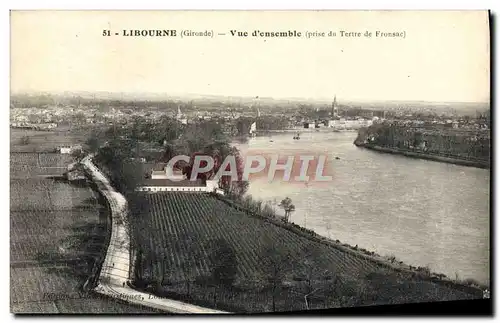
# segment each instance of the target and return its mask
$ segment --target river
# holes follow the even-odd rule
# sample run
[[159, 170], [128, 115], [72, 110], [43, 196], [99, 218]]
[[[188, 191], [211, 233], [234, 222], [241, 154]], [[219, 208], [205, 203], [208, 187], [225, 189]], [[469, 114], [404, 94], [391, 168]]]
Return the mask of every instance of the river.
[[255, 198], [279, 203], [284, 197], [290, 197], [297, 208], [290, 221], [313, 230], [319, 234], [384, 255], [393, 255], [398, 259], [415, 266], [429, 266], [432, 271], [443, 273], [452, 278], [472, 278], [482, 283], [489, 284], [489, 193], [489, 170], [423, 160], [376, 152], [354, 146], [355, 132], [325, 133], [302, 133], [300, 140], [292, 140], [293, 134], [281, 134], [252, 138], [246, 143], [234, 143], [245, 156], [250, 151], [273, 151], [284, 154], [291, 151], [309, 153], [327, 153], [333, 180], [322, 186], [289, 184], [261, 177], [251, 181], [248, 193]]

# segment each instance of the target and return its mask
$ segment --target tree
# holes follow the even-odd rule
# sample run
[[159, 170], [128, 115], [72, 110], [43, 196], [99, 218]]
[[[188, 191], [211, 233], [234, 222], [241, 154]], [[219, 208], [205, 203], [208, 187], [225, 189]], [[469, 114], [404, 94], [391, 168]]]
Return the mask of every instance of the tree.
[[292, 259], [290, 253], [282, 249], [282, 246], [278, 246], [273, 242], [268, 243], [261, 253], [260, 262], [261, 265], [263, 282], [267, 288], [271, 288], [272, 300], [272, 309], [274, 313], [276, 310], [276, 299], [277, 293], [285, 278], [288, 270], [292, 267]]
[[248, 135], [250, 128], [251, 124], [256, 120], [253, 118], [245, 117], [241, 117], [237, 119], [236, 124], [237, 131], [239, 136], [244, 136]]
[[[213, 157], [208, 153], [200, 152], [196, 152], [190, 156], [190, 159], [189, 164], [183, 167], [183, 174], [185, 174], [188, 179], [190, 179], [192, 174], [192, 171], [194, 167], [195, 158], [198, 156], [201, 157]], [[206, 172], [197, 174], [197, 179], [204, 181], [210, 178], [214, 173], [214, 169], [211, 169]], [[201, 159], [199, 165], [200, 168], [204, 168], [208, 166], [208, 164], [206, 160], [205, 159]], [[180, 162], [178, 165], [181, 164]]]
[[[234, 156], [235, 160], [236, 172], [237, 178], [235, 181], [228, 175], [221, 176], [219, 183], [220, 188], [224, 190], [227, 195], [239, 199], [244, 195], [248, 189], [248, 182], [243, 180], [244, 162], [239, 150], [235, 147], [231, 147], [228, 141], [222, 140], [214, 140], [214, 141], [206, 145], [201, 149], [201, 153], [195, 153], [191, 159], [191, 168], [193, 163], [195, 155], [200, 155], [211, 156], [214, 160], [214, 165], [213, 170], [204, 175], [203, 178], [208, 178], [219, 172], [222, 165], [228, 156]], [[228, 163], [225, 167], [224, 171], [232, 171], [231, 164]], [[187, 172], [189, 174], [189, 167]], [[201, 164], [202, 168], [203, 164]]]
[[151, 206], [148, 200], [144, 198], [137, 192], [129, 192], [126, 196], [128, 203], [130, 212], [128, 218], [128, 223], [125, 223], [130, 240], [131, 258], [134, 263], [132, 267], [135, 271], [131, 273], [135, 281], [142, 281], [144, 278], [143, 262], [144, 263], [147, 251], [144, 247], [150, 245], [147, 243], [150, 236], [150, 231], [149, 222], [144, 220], [145, 216], [151, 211]]
[[299, 266], [296, 267], [295, 279], [303, 282], [302, 286], [303, 286], [304, 301], [307, 309], [310, 309], [310, 302], [309, 297], [322, 290], [327, 286], [329, 281], [333, 279], [333, 276], [330, 271], [323, 266], [320, 262], [321, 256], [321, 250], [316, 246], [311, 246], [304, 255]]
[[[154, 282], [157, 291], [159, 291], [166, 285], [171, 284], [172, 278], [174, 271], [172, 267], [168, 265], [167, 261], [167, 257], [163, 251], [168, 249], [165, 244], [162, 246], [159, 239], [154, 239], [157, 241], [153, 241], [158, 245], [161, 246], [161, 251], [149, 251], [150, 256], [150, 260], [152, 264], [156, 264], [158, 271], [152, 271], [152, 278]], [[158, 237], [158, 234], [153, 234], [154, 237]], [[155, 273], [157, 275], [155, 278]]]
[[229, 245], [225, 239], [221, 238], [209, 241], [207, 249], [211, 250], [209, 257], [210, 261], [210, 267], [211, 275], [208, 283], [214, 288], [214, 306], [216, 306], [217, 298], [217, 289], [221, 287], [232, 288], [234, 282], [236, 277], [238, 264], [235, 252], [231, 245]]
[[93, 131], [87, 140], [86, 140], [85, 144], [88, 150], [93, 153], [97, 152], [100, 146], [100, 141], [98, 137], [98, 134], [94, 132]]
[[269, 202], [265, 202], [262, 208], [261, 214], [265, 217], [274, 218], [276, 217], [276, 211], [273, 205]]
[[295, 211], [295, 206], [296, 205], [292, 204], [292, 200], [288, 197], [287, 197], [281, 201], [279, 205], [285, 212], [285, 216], [284, 220], [285, 222], [289, 222], [289, 220], [291, 213]]
[[85, 123], [86, 119], [86, 117], [84, 113], [82, 112], [77, 112], [73, 117], [73, 122], [80, 125]]
[[149, 126], [149, 130], [145, 131], [145, 135], [144, 139], [148, 141], [162, 144], [165, 142], [170, 142], [174, 140], [178, 139], [180, 132], [181, 134], [182, 125], [178, 121], [173, 118], [166, 116], [162, 116], [156, 124]]
[[165, 143], [163, 143], [164, 147], [164, 151], [162, 156], [161, 161], [166, 162], [170, 161], [175, 155], [175, 150], [172, 144], [168, 143], [165, 139]]
[[133, 191], [139, 182], [143, 179], [143, 175], [141, 171], [141, 164], [134, 159], [138, 156], [138, 141], [134, 139], [125, 139], [118, 137], [112, 137], [117, 134], [113, 132], [107, 142], [106, 146], [100, 147], [97, 152], [96, 161], [102, 165], [108, 170], [111, 180], [114, 184], [117, 190], [123, 193], [127, 191]]
[[21, 145], [28, 145], [30, 142], [30, 137], [25, 135], [26, 136], [24, 136], [19, 140], [21, 141]]
[[75, 158], [78, 162], [80, 162], [84, 156], [84, 154], [81, 149], [76, 149], [71, 152], [71, 156]]
[[192, 283], [195, 279], [197, 274], [196, 268], [197, 264], [197, 260], [201, 258], [200, 252], [201, 248], [198, 244], [198, 239], [194, 238], [191, 234], [184, 233], [186, 234], [181, 235], [177, 241], [178, 245], [175, 250], [185, 250], [185, 251], [181, 265], [182, 270], [185, 280], [187, 292], [186, 294], [189, 296], [191, 292], [191, 287]]
[[211, 243], [212, 247], [212, 251], [210, 255], [211, 260], [212, 264], [212, 277], [214, 281], [218, 286], [231, 287], [233, 284], [236, 277], [238, 264], [235, 252], [231, 245], [229, 245], [225, 239], [220, 238], [216, 240]]

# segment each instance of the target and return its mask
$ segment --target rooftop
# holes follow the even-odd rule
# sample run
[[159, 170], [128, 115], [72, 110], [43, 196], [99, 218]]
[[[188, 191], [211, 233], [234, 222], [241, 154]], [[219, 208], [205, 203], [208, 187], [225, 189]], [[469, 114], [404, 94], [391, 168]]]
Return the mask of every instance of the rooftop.
[[[160, 172], [164, 172], [164, 170], [167, 165], [167, 163], [161, 162], [147, 162], [141, 164], [141, 168], [143, 173]], [[178, 172], [183, 170], [179, 167], [176, 167], [179, 165], [175, 165], [173, 169], [174, 173]]]
[[187, 180], [178, 181], [174, 181], [167, 179], [145, 179], [141, 182], [140, 186], [156, 186], [177, 187], [203, 187], [207, 186], [203, 183], [203, 181], [199, 179], [195, 181]]
[[160, 162], [158, 163], [157, 163], [152, 166], [152, 170], [155, 171], [163, 171], [167, 164], [168, 163]]

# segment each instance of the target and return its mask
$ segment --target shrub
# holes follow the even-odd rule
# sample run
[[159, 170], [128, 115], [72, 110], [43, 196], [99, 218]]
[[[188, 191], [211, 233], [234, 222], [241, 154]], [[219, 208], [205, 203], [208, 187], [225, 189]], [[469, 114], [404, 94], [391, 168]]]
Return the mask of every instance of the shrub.
[[464, 283], [469, 286], [480, 286], [480, 283], [477, 281], [471, 278], [468, 278], [464, 280]]
[[393, 255], [391, 255], [387, 257], [387, 261], [388, 260], [392, 263], [396, 262], [396, 257]]
[[28, 136], [24, 136], [20, 139], [21, 145], [28, 145], [30, 142], [30, 137]]

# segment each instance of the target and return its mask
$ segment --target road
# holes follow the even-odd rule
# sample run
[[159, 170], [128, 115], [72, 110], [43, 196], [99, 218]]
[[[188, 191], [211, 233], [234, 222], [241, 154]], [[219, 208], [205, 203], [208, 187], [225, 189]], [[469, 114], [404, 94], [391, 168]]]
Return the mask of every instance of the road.
[[149, 307], [172, 313], [211, 314], [221, 314], [226, 312], [211, 309], [164, 298], [160, 298], [151, 294], [137, 291], [128, 286], [130, 264], [130, 240], [126, 228], [128, 212], [127, 202], [123, 195], [115, 191], [106, 177], [92, 162], [92, 154], [82, 159], [81, 163], [86, 169], [95, 183], [110, 205], [112, 222], [110, 242], [107, 251], [105, 259], [102, 266], [97, 286], [94, 290], [99, 293], [112, 297], [121, 299], [131, 303]]
[[228, 314], [228, 312], [221, 311], [205, 308], [190, 304], [185, 303], [178, 301], [165, 298], [160, 298], [154, 295], [134, 290], [127, 286], [123, 287], [103, 283], [105, 284], [100, 284], [94, 289], [97, 292], [135, 304], [157, 309], [170, 313], [187, 314]]

